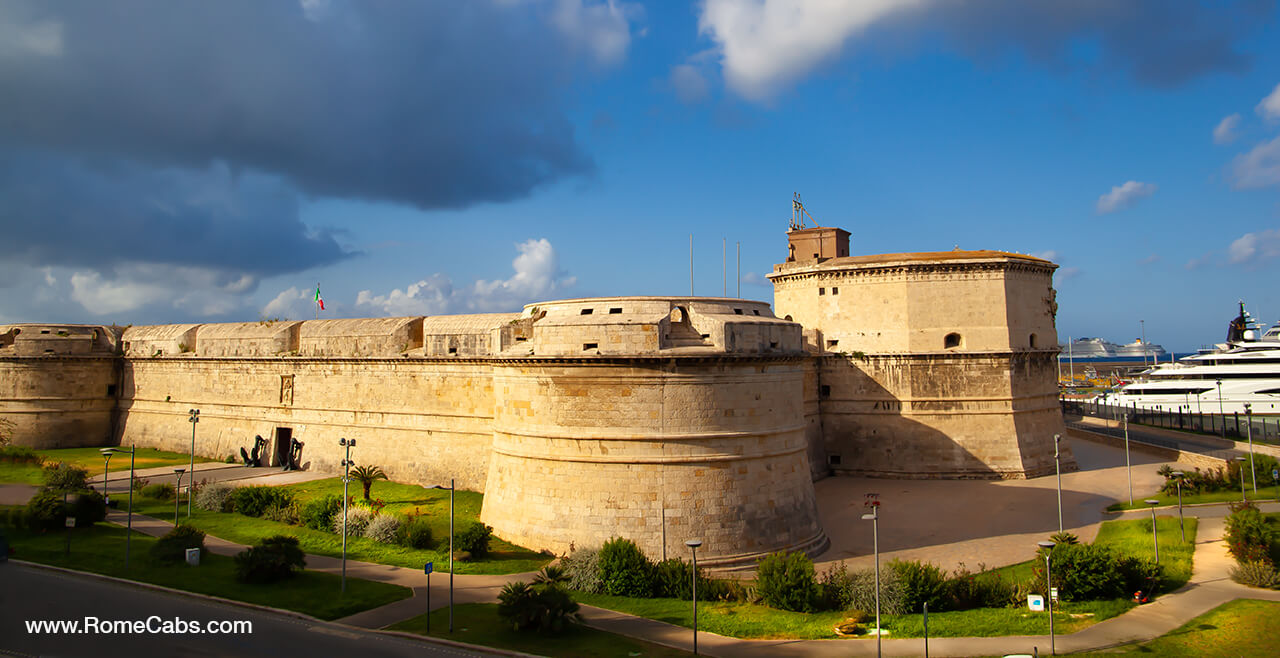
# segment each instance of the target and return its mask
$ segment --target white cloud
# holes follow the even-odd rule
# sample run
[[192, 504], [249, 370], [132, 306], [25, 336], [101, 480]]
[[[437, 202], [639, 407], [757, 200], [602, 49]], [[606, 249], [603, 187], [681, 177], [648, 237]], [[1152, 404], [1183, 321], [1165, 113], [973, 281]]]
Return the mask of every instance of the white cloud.
[[1228, 248], [1228, 263], [1233, 264], [1259, 264], [1263, 262], [1280, 256], [1280, 229], [1269, 229], [1256, 233], [1248, 233], [1233, 241]]
[[330, 0], [299, 0], [299, 4], [306, 18], [314, 22], [319, 21], [325, 17], [331, 9]]
[[1241, 118], [1241, 114], [1235, 113], [1222, 119], [1213, 131], [1214, 144], [1228, 144], [1234, 141], [1238, 136], [1237, 131]]
[[639, 6], [612, 0], [597, 1], [589, 0], [558, 0], [550, 18], [552, 23], [565, 37], [585, 48], [600, 65], [607, 66], [620, 62], [625, 56], [630, 43], [630, 28], [629, 17], [639, 12]]
[[746, 285], [768, 287], [772, 287], [773, 283], [759, 273], [753, 272], [747, 272], [741, 276], [741, 282]]
[[545, 299], [576, 284], [576, 278], [565, 276], [559, 269], [557, 256], [551, 243], [545, 239], [529, 239], [516, 246], [520, 253], [512, 262], [514, 274], [506, 280], [476, 280], [471, 287], [456, 289], [446, 275], [438, 273], [410, 285], [403, 289], [395, 289], [384, 295], [376, 295], [367, 290], [358, 292], [356, 306], [373, 309], [389, 316], [410, 315], [431, 315], [470, 312], [514, 311], [526, 304]]
[[1233, 170], [1234, 186], [1238, 189], [1256, 188], [1274, 185], [1280, 183], [1280, 137], [1276, 137], [1270, 141], [1261, 143], [1254, 147], [1250, 152], [1237, 156], [1233, 161]]
[[1127, 208], [1137, 201], [1150, 196], [1156, 192], [1158, 186], [1154, 184], [1135, 181], [1129, 181], [1120, 186], [1113, 187], [1110, 192], [1099, 197], [1096, 205], [1098, 214], [1106, 214]]
[[257, 285], [257, 279], [246, 274], [235, 278], [212, 269], [141, 263], [120, 265], [108, 274], [94, 270], [72, 272], [70, 279], [70, 298], [90, 313], [96, 315], [134, 310], [148, 305], [165, 303], [198, 316], [214, 316], [227, 314], [242, 307], [244, 293], [249, 292]]
[[681, 64], [672, 68], [670, 76], [670, 83], [678, 99], [685, 104], [695, 104], [706, 100], [709, 94], [707, 81], [700, 71], [695, 67], [689, 64]]
[[1054, 249], [1041, 252], [1033, 252], [1028, 255], [1050, 261], [1056, 261], [1058, 256], [1057, 252]]
[[[260, 317], [299, 320], [304, 320], [313, 316], [315, 305], [314, 296], [315, 292], [312, 288], [302, 289], [291, 287], [280, 293], [263, 307], [260, 312]], [[326, 299], [327, 312], [333, 308]]]
[[0, 6], [0, 60], [7, 58], [27, 58], [32, 56], [51, 57], [62, 56], [64, 49], [64, 31], [62, 22], [50, 20], [26, 21], [18, 9]]
[[857, 2], [842, 0], [759, 0], [752, 2], [733, 0], [706, 0], [699, 19], [699, 31], [713, 39], [720, 51], [726, 83], [739, 94], [753, 100], [767, 100], [789, 85], [789, 80], [838, 55], [847, 40], [863, 31], [873, 23], [899, 10], [922, 4], [922, 0], [864, 0]]
[[1280, 120], [1280, 84], [1277, 85], [1270, 94], [1263, 99], [1255, 108], [1256, 112], [1263, 117], [1270, 120]]
[[1081, 269], [1078, 267], [1063, 267], [1056, 271], [1056, 277], [1060, 280], [1064, 280], [1073, 278], [1077, 276], [1081, 273]]
[[1161, 257], [1157, 254], [1153, 253], [1146, 257], [1136, 262], [1140, 265], [1148, 265], [1153, 264], [1159, 261]]

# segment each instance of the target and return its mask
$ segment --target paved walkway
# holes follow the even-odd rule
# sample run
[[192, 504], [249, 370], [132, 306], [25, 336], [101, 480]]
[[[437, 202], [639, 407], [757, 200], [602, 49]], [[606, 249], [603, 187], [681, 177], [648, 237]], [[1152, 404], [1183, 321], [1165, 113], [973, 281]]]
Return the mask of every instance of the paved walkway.
[[[247, 467], [240, 464], [228, 464], [220, 462], [197, 462], [195, 466], [197, 483], [221, 482], [234, 486], [257, 485], [283, 485], [333, 477], [334, 474], [312, 471], [283, 471], [277, 467]], [[188, 469], [187, 463], [176, 466], [164, 466], [135, 470], [135, 476], [156, 483], [175, 483], [174, 468]], [[106, 483], [105, 493], [116, 494], [127, 492], [129, 478], [127, 471], [112, 471]], [[88, 483], [103, 492], [103, 476], [99, 474], [88, 479]], [[183, 492], [191, 482], [191, 474], [183, 474]]]

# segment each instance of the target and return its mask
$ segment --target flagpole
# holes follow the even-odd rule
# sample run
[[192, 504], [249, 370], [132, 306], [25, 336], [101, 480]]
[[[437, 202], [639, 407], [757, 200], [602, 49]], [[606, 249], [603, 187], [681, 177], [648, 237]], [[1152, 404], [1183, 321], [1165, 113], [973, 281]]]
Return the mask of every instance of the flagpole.
[[314, 309], [313, 307], [314, 315], [314, 319], [318, 320], [319, 300], [319, 284], [317, 281], [316, 296], [316, 300], [314, 300]]

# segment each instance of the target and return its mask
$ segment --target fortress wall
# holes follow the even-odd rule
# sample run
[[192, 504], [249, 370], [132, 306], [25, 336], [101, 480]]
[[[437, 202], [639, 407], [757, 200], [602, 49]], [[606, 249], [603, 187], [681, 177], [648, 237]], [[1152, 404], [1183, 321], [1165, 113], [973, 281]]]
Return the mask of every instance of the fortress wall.
[[338, 357], [342, 358], [379, 357], [394, 357], [423, 347], [423, 317], [397, 317], [395, 318], [322, 320], [303, 321], [299, 329], [299, 355], [311, 357]]
[[805, 330], [819, 330], [823, 336], [819, 348], [831, 351], [900, 352], [908, 351], [909, 289], [905, 278], [877, 276], [862, 271], [840, 272], [815, 272], [774, 280], [776, 312], [803, 326]]
[[1008, 322], [1004, 271], [1001, 266], [993, 264], [966, 264], [961, 267], [934, 267], [904, 274], [911, 283], [908, 299], [908, 322], [900, 326], [899, 331], [908, 334], [908, 350], [912, 352], [934, 352], [946, 349], [945, 337], [953, 332], [961, 335], [958, 351], [989, 351], [1010, 349], [1010, 334]]
[[200, 357], [272, 357], [297, 352], [299, 348], [299, 321], [260, 321], [255, 322], [200, 325], [197, 331], [196, 352]]
[[[1005, 295], [1008, 300], [1008, 326], [1010, 335], [1009, 342], [1014, 349], [1058, 349], [1055, 319], [1057, 307], [1056, 293], [1052, 287], [1051, 275], [1047, 275], [1043, 268], [1017, 268], [1009, 270], [1005, 279]], [[1056, 369], [1052, 379], [1056, 393]], [[1030, 339], [1035, 335], [1035, 345]]]
[[570, 546], [598, 546], [615, 535], [631, 538], [653, 559], [686, 554], [685, 540], [700, 537], [708, 564], [751, 564], [764, 553], [781, 550], [821, 550], [827, 541], [818, 520], [807, 455], [801, 384], [803, 366], [800, 359], [770, 360], [731, 358], [601, 359], [576, 362], [530, 359], [497, 364], [494, 373], [495, 401], [494, 445], [482, 518], [504, 538], [532, 548], [566, 553]]
[[124, 365], [121, 408], [124, 413], [120, 441], [182, 452], [189, 450], [191, 437], [188, 409], [201, 409], [195, 450], [203, 456], [217, 458], [252, 448], [255, 434], [272, 441], [269, 451], [273, 465], [277, 428], [288, 428], [304, 445], [302, 461], [311, 470], [339, 472], [342, 452], [337, 439], [344, 437], [359, 440], [351, 458], [358, 464], [379, 465], [393, 480], [434, 484], [456, 477], [459, 487], [483, 492], [487, 473], [493, 403], [490, 365], [481, 361], [405, 359], [204, 359], [189, 357], [127, 360]]
[[117, 361], [113, 356], [90, 357], [50, 357], [0, 357], [0, 417], [13, 423], [12, 436], [14, 444], [38, 449], [108, 445], [112, 437], [112, 420], [119, 374]]
[[198, 324], [176, 324], [129, 327], [125, 329], [122, 336], [123, 354], [128, 357], [145, 357], [194, 353], [196, 349], [196, 343]]
[[819, 394], [819, 375], [818, 360], [808, 357], [802, 364], [802, 392], [805, 435], [807, 446], [807, 455], [812, 479], [816, 481], [831, 474], [826, 451], [827, 447], [824, 435]]
[[1043, 378], [1043, 363], [1052, 360], [1042, 354], [998, 353], [981, 354], [881, 355], [858, 358], [833, 356], [821, 359], [819, 378], [826, 394], [819, 393], [826, 447], [834, 472], [916, 478], [1023, 478], [1046, 474], [1043, 456], [1047, 448], [1050, 472], [1052, 468], [1052, 434], [1064, 432], [1055, 396], [1046, 396], [1030, 384]]

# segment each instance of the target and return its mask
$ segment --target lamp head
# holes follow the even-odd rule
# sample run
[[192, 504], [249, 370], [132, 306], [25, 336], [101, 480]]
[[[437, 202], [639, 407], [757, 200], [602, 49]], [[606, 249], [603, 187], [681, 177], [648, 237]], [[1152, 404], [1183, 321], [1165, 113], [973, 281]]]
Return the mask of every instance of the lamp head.
[[1185, 474], [1185, 473], [1181, 471], [1174, 471], [1170, 473], [1170, 474], [1175, 477], [1182, 478]]
[[696, 548], [702, 546], [702, 541], [698, 539], [692, 539], [686, 541], [686, 546], [697, 549]]
[[1242, 462], [1246, 461], [1246, 458], [1243, 456], [1238, 456], [1234, 458], [1235, 461]]
[[877, 514], [873, 512], [873, 513], [862, 514], [861, 519], [863, 520], [874, 520], [878, 518]]
[[1040, 541], [1037, 545], [1041, 548], [1047, 549], [1048, 550], [1053, 548], [1056, 546], [1055, 542], [1044, 540], [1046, 541]]
[[1148, 499], [1144, 500], [1144, 502], [1149, 505], [1153, 507], [1159, 505], [1160, 501], [1153, 499]]
[[179, 476], [180, 477], [184, 472], [185, 474], [186, 469], [182, 468], [173, 468], [175, 475]]

